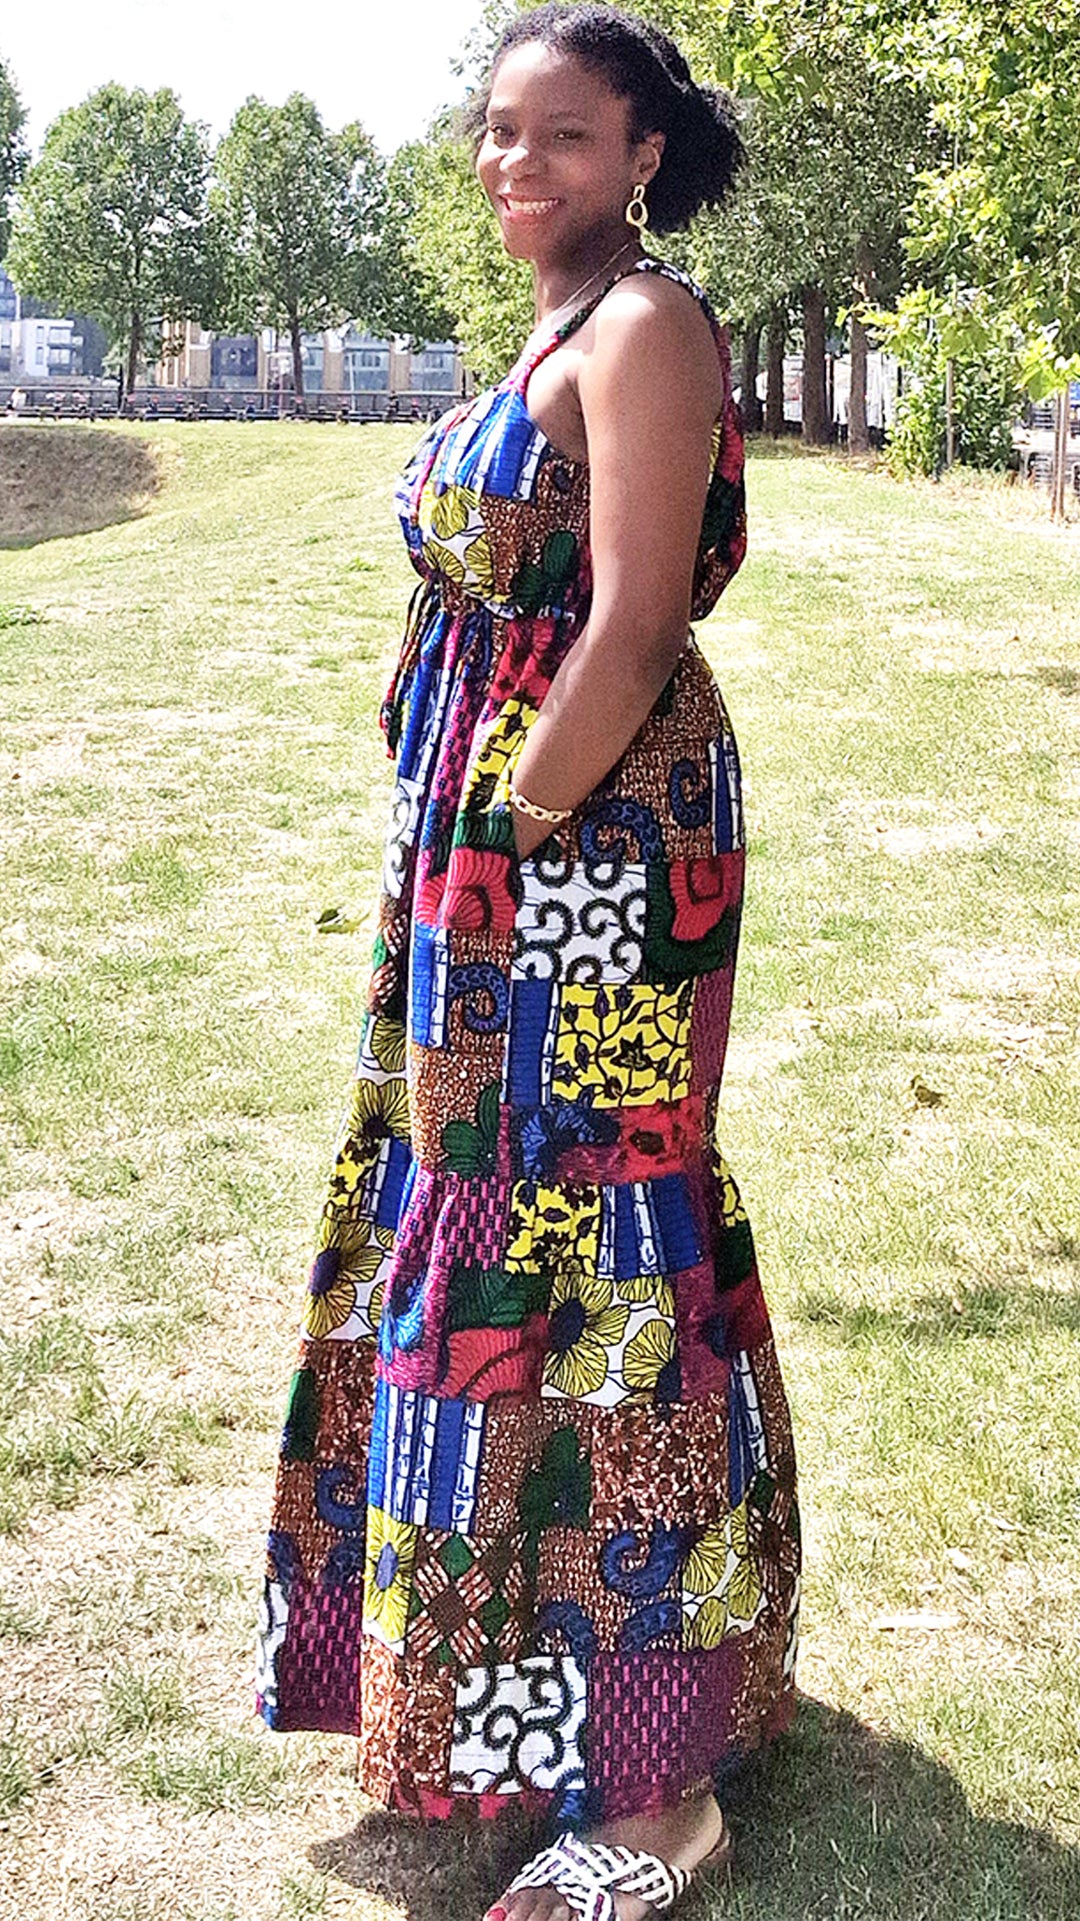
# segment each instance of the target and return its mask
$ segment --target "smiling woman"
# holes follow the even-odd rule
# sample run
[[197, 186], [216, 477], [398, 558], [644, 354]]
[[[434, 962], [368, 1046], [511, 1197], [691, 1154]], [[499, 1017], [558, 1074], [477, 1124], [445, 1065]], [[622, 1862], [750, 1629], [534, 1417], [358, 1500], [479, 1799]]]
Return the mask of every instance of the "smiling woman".
[[800, 1540], [789, 1420], [747, 1219], [714, 1135], [741, 910], [744, 851], [737, 750], [722, 698], [690, 634], [742, 561], [745, 544], [741, 443], [725, 338], [698, 287], [641, 248], [642, 221], [666, 232], [725, 195], [741, 153], [728, 102], [696, 86], [675, 46], [648, 26], [600, 6], [529, 12], [507, 29], [475, 116], [476, 164], [508, 249], [533, 265], [537, 324], [503, 382], [440, 420], [415, 453], [399, 488], [403, 532], [422, 583], [382, 719], [398, 771], [367, 1017], [312, 1274], [309, 1319], [283, 1445], [267, 1590], [261, 1693], [270, 1724], [356, 1732], [367, 1793], [419, 1815], [494, 1814], [515, 1799], [548, 1812], [565, 1834], [524, 1869], [493, 1912], [520, 1921], [632, 1921], [676, 1898], [696, 1865], [728, 1847], [715, 1790], [787, 1720], [792, 1699]]

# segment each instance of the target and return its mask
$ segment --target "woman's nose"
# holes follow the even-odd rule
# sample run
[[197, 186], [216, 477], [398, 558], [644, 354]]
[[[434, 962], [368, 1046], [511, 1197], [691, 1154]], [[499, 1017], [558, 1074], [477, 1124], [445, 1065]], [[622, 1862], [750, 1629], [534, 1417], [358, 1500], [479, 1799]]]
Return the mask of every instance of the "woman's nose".
[[527, 142], [519, 139], [512, 148], [504, 151], [501, 157], [500, 170], [504, 178], [508, 180], [520, 173], [526, 175], [534, 170], [534, 156]]

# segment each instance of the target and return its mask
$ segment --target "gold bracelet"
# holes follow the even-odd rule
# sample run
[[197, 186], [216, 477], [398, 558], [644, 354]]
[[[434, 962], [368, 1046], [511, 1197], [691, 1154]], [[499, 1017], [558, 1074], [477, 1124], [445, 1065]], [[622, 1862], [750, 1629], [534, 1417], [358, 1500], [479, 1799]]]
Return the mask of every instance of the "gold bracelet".
[[510, 804], [519, 811], [534, 820], [546, 824], [557, 825], [569, 818], [573, 810], [569, 808], [553, 810], [545, 808], [529, 800], [517, 790], [511, 782], [509, 789]]

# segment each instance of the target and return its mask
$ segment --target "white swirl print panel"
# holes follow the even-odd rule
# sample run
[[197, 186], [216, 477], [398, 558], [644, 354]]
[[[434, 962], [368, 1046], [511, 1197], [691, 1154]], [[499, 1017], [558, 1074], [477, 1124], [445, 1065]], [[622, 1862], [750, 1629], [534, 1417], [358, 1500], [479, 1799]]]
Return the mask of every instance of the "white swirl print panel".
[[625, 863], [619, 872], [613, 861], [602, 892], [598, 888], [597, 876], [582, 864], [539, 859], [522, 863], [521, 875], [524, 897], [515, 921], [514, 979], [551, 979], [581, 985], [630, 982], [640, 979], [646, 908], [646, 876], [644, 864]]
[[537, 1656], [512, 1664], [467, 1669], [457, 1687], [450, 1766], [450, 1791], [470, 1794], [519, 1792], [528, 1788], [564, 1793], [584, 1786], [584, 1762], [580, 1743], [586, 1711], [586, 1677], [580, 1664], [567, 1656]]

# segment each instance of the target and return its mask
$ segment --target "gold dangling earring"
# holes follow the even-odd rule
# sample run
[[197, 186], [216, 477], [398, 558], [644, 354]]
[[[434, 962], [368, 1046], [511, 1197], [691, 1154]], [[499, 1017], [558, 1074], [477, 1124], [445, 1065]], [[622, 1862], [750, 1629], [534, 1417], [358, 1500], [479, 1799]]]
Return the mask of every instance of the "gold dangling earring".
[[638, 183], [633, 189], [631, 197], [625, 212], [625, 218], [640, 238], [647, 225], [647, 211], [644, 184]]

